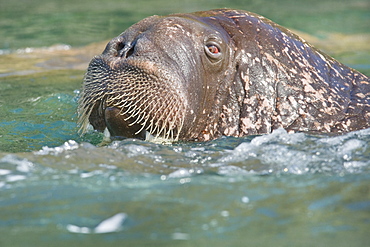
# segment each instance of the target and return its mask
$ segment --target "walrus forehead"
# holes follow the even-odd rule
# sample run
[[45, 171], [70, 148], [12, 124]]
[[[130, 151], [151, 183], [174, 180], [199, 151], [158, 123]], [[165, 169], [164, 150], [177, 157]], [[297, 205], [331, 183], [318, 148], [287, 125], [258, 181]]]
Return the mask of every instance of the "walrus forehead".
[[185, 43], [192, 40], [192, 46], [202, 45], [208, 35], [214, 35], [218, 36], [223, 40], [227, 40], [229, 39], [228, 35], [222, 27], [222, 26], [217, 23], [220, 21], [216, 21], [212, 18], [204, 17], [192, 14], [173, 14], [166, 16], [152, 16], [144, 19], [130, 27], [120, 35], [124, 39], [131, 40], [144, 37], [144, 36], [149, 37], [154, 42], [159, 43], [157, 44], [169, 43], [168, 41]]

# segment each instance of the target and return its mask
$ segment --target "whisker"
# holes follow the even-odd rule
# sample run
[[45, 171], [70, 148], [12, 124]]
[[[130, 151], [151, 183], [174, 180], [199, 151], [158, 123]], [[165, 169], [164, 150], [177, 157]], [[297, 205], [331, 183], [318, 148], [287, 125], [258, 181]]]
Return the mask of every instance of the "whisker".
[[[126, 64], [122, 65], [119, 71], [112, 70], [101, 61], [96, 61], [96, 63], [90, 66], [86, 75], [85, 75], [83, 88], [80, 95], [78, 110], [79, 117], [78, 122], [80, 133], [85, 133], [88, 127], [91, 115], [98, 116], [102, 115], [93, 111], [103, 111], [108, 107], [115, 107], [119, 109], [119, 114], [123, 116], [123, 121], [131, 122], [126, 125], [131, 127], [136, 125], [139, 130], [135, 132], [135, 136], [145, 130], [151, 135], [157, 138], [175, 141], [179, 139], [180, 133], [183, 127], [186, 107], [182, 95], [179, 94], [179, 90], [175, 88], [176, 83], [164, 83], [158, 79], [155, 75], [146, 74], [142, 69]], [[96, 105], [101, 103], [101, 106]], [[118, 66], [118, 64], [113, 65]]]

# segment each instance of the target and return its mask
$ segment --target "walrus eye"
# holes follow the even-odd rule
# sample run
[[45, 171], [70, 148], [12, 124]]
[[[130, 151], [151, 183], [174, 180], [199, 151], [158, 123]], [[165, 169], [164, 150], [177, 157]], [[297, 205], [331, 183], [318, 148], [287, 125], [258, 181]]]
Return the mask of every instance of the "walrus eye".
[[214, 54], [218, 54], [219, 52], [219, 48], [217, 46], [213, 45], [209, 45], [207, 46], [209, 51], [210, 52]]
[[213, 42], [212, 42], [205, 45], [205, 52], [210, 59], [214, 60], [218, 60], [220, 59], [222, 54], [219, 46]]

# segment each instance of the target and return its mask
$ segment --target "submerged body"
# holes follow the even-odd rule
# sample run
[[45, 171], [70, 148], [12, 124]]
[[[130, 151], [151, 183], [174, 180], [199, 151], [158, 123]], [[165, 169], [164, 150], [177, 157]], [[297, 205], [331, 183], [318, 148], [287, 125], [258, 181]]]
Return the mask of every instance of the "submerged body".
[[207, 141], [223, 136], [242, 136], [269, 133], [278, 128], [282, 128], [292, 132], [302, 131], [313, 132], [347, 132], [370, 127], [370, 78], [344, 65], [319, 51], [288, 30], [261, 16], [240, 10], [221, 9], [195, 13], [148, 17], [132, 26], [119, 36], [110, 41], [102, 55], [95, 57], [91, 62], [87, 71], [79, 104], [79, 123], [84, 133], [89, 123], [98, 131], [108, 130], [111, 135], [147, 139], [151, 136], [158, 137], [173, 141], [181, 140]]

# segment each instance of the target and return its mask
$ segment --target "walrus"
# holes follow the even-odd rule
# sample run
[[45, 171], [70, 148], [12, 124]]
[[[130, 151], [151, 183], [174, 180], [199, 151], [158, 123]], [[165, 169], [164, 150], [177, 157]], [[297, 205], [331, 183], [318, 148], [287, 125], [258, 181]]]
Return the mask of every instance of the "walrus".
[[335, 133], [343, 133], [370, 127], [370, 79], [359, 72], [346, 66], [320, 51], [287, 29], [262, 16], [247, 11], [227, 9], [218, 9], [209, 11], [161, 16], [151, 16], [140, 21], [109, 42], [102, 54], [93, 58], [88, 67], [80, 96], [78, 109], [80, 133], [86, 132], [90, 123], [96, 131], [108, 130], [110, 136], [151, 140], [161, 139], [168, 141], [207, 141], [223, 136], [233, 136], [237, 137], [269, 133], [278, 128], [283, 128], [290, 132]]

